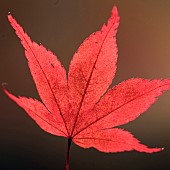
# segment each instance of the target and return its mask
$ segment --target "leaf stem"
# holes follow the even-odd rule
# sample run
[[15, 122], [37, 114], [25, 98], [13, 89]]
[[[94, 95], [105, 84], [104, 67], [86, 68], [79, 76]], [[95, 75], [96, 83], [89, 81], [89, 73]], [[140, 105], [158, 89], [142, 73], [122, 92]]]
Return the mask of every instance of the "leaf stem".
[[69, 170], [69, 156], [70, 150], [72, 139], [70, 136], [68, 139], [67, 151], [66, 154], [66, 170]]

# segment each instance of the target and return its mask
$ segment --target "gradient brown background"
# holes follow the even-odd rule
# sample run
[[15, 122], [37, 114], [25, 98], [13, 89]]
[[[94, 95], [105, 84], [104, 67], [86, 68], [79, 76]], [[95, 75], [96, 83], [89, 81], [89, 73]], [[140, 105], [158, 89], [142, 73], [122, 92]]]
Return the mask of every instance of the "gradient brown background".
[[[36, 42], [44, 44], [47, 48], [52, 50], [58, 57], [67, 70], [72, 56], [83, 40], [93, 32], [100, 29], [102, 25], [109, 18], [113, 4], [117, 5], [121, 19], [117, 39], [119, 50], [118, 67], [116, 77], [112, 85], [119, 83], [123, 80], [133, 77], [154, 78], [165, 78], [170, 77], [170, 1], [166, 0], [61, 0], [1, 0], [0, 7], [0, 83], [4, 82], [8, 83], [7, 88], [12, 92], [17, 95], [32, 97], [39, 99], [36, 89], [28, 68], [23, 49], [20, 44], [19, 40], [10, 26], [7, 20], [7, 14], [9, 10], [32, 38]], [[64, 138], [53, 136], [43, 131], [29, 118], [25, 112], [12, 101], [0, 90], [0, 169], [23, 170], [42, 170], [65, 169], [65, 154], [67, 142]], [[136, 120], [122, 127], [133, 133], [143, 143], [151, 147], [165, 147], [165, 150], [159, 153], [150, 154], [140, 153], [134, 151], [130, 152], [107, 154], [99, 152], [94, 149], [83, 149], [73, 144], [71, 149], [70, 170], [104, 170], [122, 170], [126, 169], [131, 170], [145, 170], [143, 169], [155, 170], [159, 169], [166, 170], [170, 170], [170, 92], [165, 92], [151, 108]]]

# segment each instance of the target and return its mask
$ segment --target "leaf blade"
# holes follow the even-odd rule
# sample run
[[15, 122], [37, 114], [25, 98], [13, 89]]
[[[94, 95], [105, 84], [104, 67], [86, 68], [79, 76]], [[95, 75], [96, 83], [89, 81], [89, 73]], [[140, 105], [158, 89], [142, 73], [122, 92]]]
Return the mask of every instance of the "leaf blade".
[[[41, 99], [51, 113], [57, 117], [57, 119], [61, 121], [64, 117], [63, 115], [68, 111], [67, 85], [66, 72], [60, 62], [56, 57], [51, 51], [47, 51], [43, 45], [39, 45], [36, 43], [31, 41], [30, 37], [26, 34], [22, 28], [12, 16], [12, 14], [8, 15], [8, 20], [9, 20], [17, 35], [20, 39], [22, 44], [25, 49], [25, 55], [28, 61], [28, 65], [30, 69], [31, 73]], [[63, 122], [65, 122], [64, 119]]]
[[100, 97], [107, 89], [111, 83], [114, 77], [116, 71], [117, 51], [116, 38], [115, 38], [119, 22], [119, 18], [116, 6], [114, 7], [112, 13], [112, 15], [108, 22], [108, 24], [103, 26], [101, 30], [93, 34], [91, 34], [89, 38], [87, 38], [79, 48], [77, 53], [74, 55], [72, 60], [70, 64], [68, 76], [69, 95], [72, 108], [71, 114], [74, 114], [71, 116], [76, 118], [73, 120], [72, 125], [73, 126], [72, 133], [73, 133], [76, 122], [79, 116], [83, 111], [87, 110], [92, 107], [98, 101]]
[[137, 78], [135, 79], [130, 79], [121, 83], [118, 85], [109, 90], [97, 104], [92, 111], [88, 113], [91, 116], [87, 117], [86, 118], [87, 113], [85, 113], [84, 114], [83, 120], [82, 122], [78, 122], [77, 125], [79, 126], [79, 130], [74, 134], [75, 136], [82, 131], [90, 132], [92, 128], [93, 130], [109, 128], [125, 124], [135, 119], [148, 109], [154, 102], [156, 102], [158, 96], [160, 96], [164, 90], [169, 90], [170, 88], [170, 79], [160, 80], [154, 80], [150, 81], [146, 79], [143, 79]]
[[75, 138], [73, 140], [74, 143], [84, 148], [88, 148], [93, 147], [102, 152], [107, 152], [105, 153], [114, 152], [119, 152], [130, 151], [135, 150], [139, 152], [144, 152], [149, 153], [158, 152], [162, 150], [161, 148], [149, 148], [146, 146], [142, 144], [140, 144], [139, 140], [133, 137], [133, 135], [128, 132], [121, 129], [115, 128], [111, 128], [113, 129], [102, 130], [94, 131], [88, 134], [80, 134]]
[[39, 127], [45, 131], [54, 135], [62, 136], [66, 137], [66, 133], [65, 128], [61, 128], [65, 126], [63, 126], [63, 122], [59, 122], [59, 121], [55, 119], [55, 117], [51, 115], [51, 114], [43, 104], [35, 99], [23, 97], [15, 97], [13, 94], [9, 93], [3, 86], [3, 90], [7, 95], [7, 96], [17, 103], [20, 107], [24, 109], [31, 118], [37, 123]]

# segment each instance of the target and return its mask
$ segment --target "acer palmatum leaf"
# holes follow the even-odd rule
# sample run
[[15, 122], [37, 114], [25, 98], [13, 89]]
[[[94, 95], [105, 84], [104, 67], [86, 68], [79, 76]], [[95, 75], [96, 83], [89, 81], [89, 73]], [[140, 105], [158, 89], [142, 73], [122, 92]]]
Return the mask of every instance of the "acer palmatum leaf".
[[117, 9], [115, 6], [112, 11], [111, 17], [108, 21], [107, 25], [104, 25], [101, 30], [90, 35], [82, 44], [74, 55], [69, 67], [68, 80], [68, 84], [67, 82], [65, 70], [55, 55], [51, 52], [46, 50], [43, 46], [31, 41], [31, 40], [21, 27], [11, 15], [7, 15], [9, 20], [16, 33], [21, 40], [22, 45], [25, 49], [25, 53], [29, 67], [38, 91], [43, 103], [40, 102], [34, 99], [22, 97], [16, 97], [3, 88], [6, 94], [27, 112], [32, 119], [45, 131], [58, 136], [65, 136], [68, 140], [67, 159], [66, 168], [68, 170], [69, 151], [72, 140], [76, 144], [84, 148], [93, 147], [103, 152], [119, 152], [135, 150], [141, 152], [151, 153], [160, 151], [160, 148], [149, 148], [141, 143], [128, 132], [114, 127], [116, 126], [125, 124], [135, 119], [150, 107], [154, 103], [164, 90], [170, 90], [170, 79], [160, 80], [161, 79], [150, 80], [135, 78], [127, 80], [112, 88], [107, 91], [107, 90], [113, 79], [116, 71], [117, 51], [116, 38], [115, 38], [119, 21]]

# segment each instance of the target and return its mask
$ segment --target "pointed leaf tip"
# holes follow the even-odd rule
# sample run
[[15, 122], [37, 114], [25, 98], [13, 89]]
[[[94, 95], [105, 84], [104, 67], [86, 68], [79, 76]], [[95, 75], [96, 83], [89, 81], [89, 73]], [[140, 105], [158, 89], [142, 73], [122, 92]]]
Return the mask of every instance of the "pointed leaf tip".
[[7, 15], [9, 22], [10, 20], [10, 24], [14, 18], [12, 17], [11, 12], [8, 12], [8, 17]]
[[7, 83], [2, 83], [1, 86], [2, 84], [2, 89], [5, 94], [8, 95], [8, 91], [6, 89]]
[[5, 82], [1, 83], [1, 85], [4, 89], [4, 87], [8, 85], [6, 84], [8, 83]]
[[115, 5], [112, 10], [113, 15], [114, 14], [115, 14], [119, 15], [118, 14], [117, 6]]
[[154, 153], [159, 152], [163, 150], [162, 148], [148, 148], [151, 150], [147, 152], [149, 153]]
[[114, 6], [112, 10], [112, 12], [111, 12], [113, 17], [117, 18], [118, 22], [120, 18], [118, 15], [118, 10], [116, 6]]
[[5, 94], [6, 92], [6, 88], [5, 88], [8, 84], [4, 82], [2, 83], [1, 84], [2, 90], [3, 90]]

